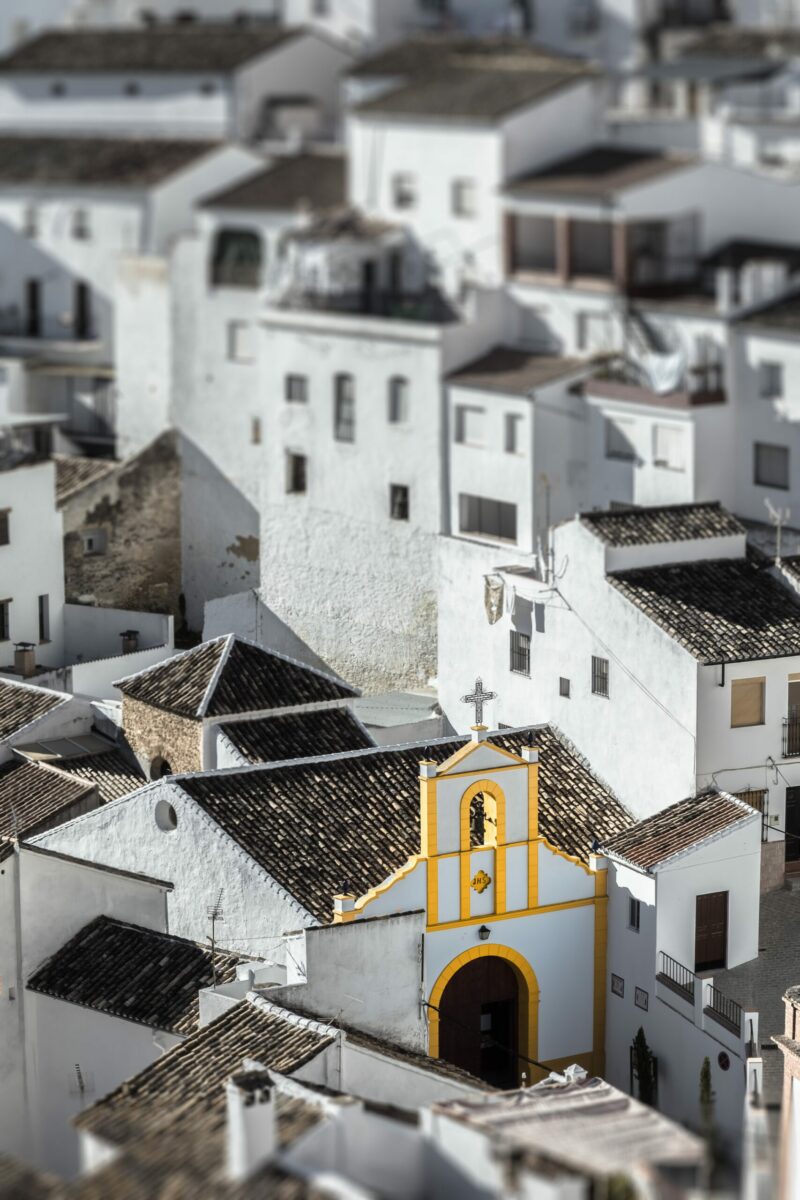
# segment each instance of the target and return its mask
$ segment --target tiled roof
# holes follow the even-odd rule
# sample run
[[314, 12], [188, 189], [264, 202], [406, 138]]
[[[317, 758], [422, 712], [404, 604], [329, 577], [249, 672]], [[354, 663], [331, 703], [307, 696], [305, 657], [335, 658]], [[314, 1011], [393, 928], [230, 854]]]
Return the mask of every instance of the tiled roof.
[[613, 199], [617, 194], [652, 181], [689, 165], [691, 160], [663, 154], [659, 151], [636, 150], [613, 146], [597, 146], [562, 159], [544, 169], [528, 174], [509, 183], [505, 189], [508, 194], [521, 197], [557, 197], [566, 196], [594, 201]]
[[[197, 1027], [199, 1012], [198, 989], [214, 984], [214, 970], [210, 950], [185, 939], [100, 916], [86, 926], [36, 970], [26, 985], [30, 990], [116, 1017], [177, 1034], [188, 1034]], [[225, 984], [235, 979], [238, 956], [219, 950], [216, 955], [216, 980]]]
[[347, 707], [307, 712], [299, 712], [249, 721], [226, 723], [220, 728], [241, 754], [252, 763], [277, 762], [283, 760], [343, 753], [372, 747], [375, 743], [358, 720]]
[[339, 207], [346, 202], [346, 162], [341, 154], [327, 154], [301, 153], [278, 160], [273, 165], [241, 183], [215, 194], [202, 203], [204, 208], [240, 209], [251, 211], [293, 211], [300, 206], [316, 211]]
[[579, 519], [607, 544], [616, 547], [655, 544], [742, 535], [747, 531], [739, 520], [720, 505], [718, 501], [703, 503], [695, 503], [583, 513]]
[[351, 77], [400, 79], [434, 75], [445, 66], [474, 70], [504, 65], [509, 69], [535, 71], [559, 69], [571, 69], [576, 73], [586, 72], [585, 63], [580, 59], [572, 58], [541, 48], [525, 38], [491, 37], [480, 38], [442, 33], [428, 33], [411, 37], [375, 54], [361, 58], [348, 72]]
[[76, 1126], [116, 1145], [123, 1145], [157, 1132], [175, 1114], [183, 1114], [191, 1122], [195, 1106], [216, 1092], [222, 1095], [224, 1081], [240, 1070], [244, 1059], [252, 1059], [264, 1066], [289, 1075], [332, 1042], [332, 1037], [295, 1021], [289, 1021], [248, 998], [240, 1002], [214, 1021], [193, 1033], [183, 1042], [78, 1116]]
[[145, 72], [226, 73], [298, 36], [299, 30], [261, 24], [214, 23], [205, 21], [193, 23], [158, 23], [149, 28], [84, 28], [49, 30], [19, 45], [0, 61], [0, 72]]
[[63, 1185], [61, 1180], [42, 1173], [25, 1163], [6, 1155], [0, 1155], [0, 1199], [5, 1200], [47, 1200], [60, 1194]]
[[216, 149], [215, 143], [196, 141], [145, 140], [78, 137], [18, 136], [0, 136], [0, 184], [73, 185], [104, 185], [115, 187], [155, 185]]
[[66, 758], [60, 764], [62, 770], [74, 777], [95, 785], [103, 802], [106, 803], [126, 795], [144, 785], [147, 781], [140, 769], [134, 765], [116, 748], [102, 753]]
[[652, 868], [736, 824], [752, 819], [757, 810], [721, 792], [710, 791], [681, 801], [610, 838], [601, 841], [604, 850], [644, 869]]
[[56, 469], [56, 499], [58, 504], [63, 503], [70, 495], [113, 471], [118, 464], [108, 459], [92, 458], [59, 454], [53, 456]]
[[334, 677], [233, 635], [227, 635], [208, 642], [115, 684], [126, 697], [187, 717], [220, 716], [346, 699], [358, 695], [357, 691]]
[[412, 83], [363, 102], [355, 109], [359, 113], [411, 118], [418, 120], [455, 119], [485, 121], [498, 120], [518, 109], [551, 97], [561, 90], [582, 81], [575, 69], [557, 69], [537, 71], [515, 69], [475, 69], [445, 68], [429, 77], [415, 78]]
[[737, 324], [741, 326], [770, 329], [780, 333], [796, 334], [800, 332], [800, 293], [794, 293], [785, 297], [769, 303], [758, 309], [738, 319]]
[[18, 733], [34, 721], [59, 705], [67, 703], [70, 698], [67, 694], [52, 692], [25, 684], [0, 680], [0, 740], [6, 739]]
[[783, 58], [800, 53], [800, 33], [793, 27], [778, 27], [760, 28], [735, 25], [717, 25], [686, 43], [682, 48], [682, 56], [689, 58], [703, 58], [732, 57], [748, 59], [767, 58], [776, 64]]
[[448, 376], [448, 382], [451, 386], [466, 387], [491, 392], [525, 396], [534, 388], [545, 385], [579, 370], [583, 364], [580, 359], [560, 356], [529, 352], [506, 346], [497, 346], [478, 359], [460, 368]]
[[[419, 764], [423, 758], [442, 763], [466, 742], [464, 737], [357, 753], [320, 761], [175, 778], [172, 782], [190, 796], [290, 894], [321, 922], [330, 919], [332, 898], [346, 880], [358, 896], [384, 880], [419, 851]], [[548, 727], [495, 735], [490, 741], [515, 752], [533, 741], [540, 750], [539, 795], [540, 832], [560, 849], [587, 861], [593, 841], [625, 829], [632, 819], [625, 809]]]
[[737, 662], [800, 654], [800, 607], [789, 589], [770, 576], [764, 568], [748, 560], [725, 559], [685, 563], [627, 571], [608, 576], [609, 583], [702, 663]]
[[72, 809], [89, 798], [94, 789], [92, 782], [72, 778], [64, 772], [48, 766], [15, 760], [0, 766], [0, 861], [11, 852], [10, 839], [16, 836], [22, 838], [45, 830], [73, 815]]

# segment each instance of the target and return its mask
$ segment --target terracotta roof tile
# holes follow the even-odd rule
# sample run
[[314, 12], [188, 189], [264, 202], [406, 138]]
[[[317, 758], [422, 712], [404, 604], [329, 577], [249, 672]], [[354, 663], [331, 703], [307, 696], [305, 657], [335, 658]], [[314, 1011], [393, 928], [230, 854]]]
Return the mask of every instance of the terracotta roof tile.
[[118, 464], [108, 459], [92, 458], [59, 454], [52, 457], [56, 468], [56, 499], [58, 504], [63, 503], [69, 496], [113, 471]]
[[202, 208], [240, 209], [248, 211], [272, 210], [293, 212], [300, 205], [316, 211], [340, 207], [346, 200], [346, 163], [343, 155], [304, 153], [278, 160], [267, 169], [238, 184], [203, 200]]
[[615, 547], [677, 542], [741, 535], [745, 535], [746, 529], [739, 520], [720, 505], [718, 501], [703, 503], [695, 503], [583, 513], [580, 518], [604, 543]]
[[73, 777], [95, 785], [103, 802], [107, 803], [126, 795], [145, 785], [146, 781], [145, 776], [137, 766], [131, 763], [127, 757], [116, 748], [101, 753], [72, 757], [63, 759], [60, 764], [61, 769]]
[[279, 762], [283, 760], [343, 753], [372, 747], [375, 743], [359, 721], [347, 707], [307, 712], [301, 712], [269, 717], [258, 720], [226, 723], [220, 728], [241, 754], [251, 763]]
[[610, 853], [645, 869], [651, 868], [736, 824], [749, 820], [756, 814], [756, 810], [724, 793], [706, 792], [677, 803], [611, 838], [603, 840], [603, 848]]
[[0, 183], [50, 185], [106, 185], [114, 187], [154, 185], [216, 149], [218, 143], [197, 141], [149, 140], [118, 138], [81, 138], [7, 135], [0, 137]]
[[62, 1181], [39, 1171], [32, 1167], [7, 1155], [0, 1155], [0, 1197], [4, 1200], [47, 1200], [60, 1194], [63, 1186]]
[[75, 779], [63, 771], [44, 765], [15, 760], [0, 766], [0, 859], [6, 857], [11, 850], [10, 839], [16, 836], [22, 838], [45, 830], [78, 813], [74, 809], [88, 805], [95, 787], [91, 781]]
[[616, 146], [596, 146], [564, 158], [547, 167], [510, 182], [505, 189], [508, 194], [523, 197], [554, 197], [569, 196], [578, 199], [610, 201], [619, 193], [647, 183], [690, 165], [690, 160], [656, 151], [633, 149]]
[[61, 704], [65, 704], [71, 699], [68, 695], [49, 691], [20, 683], [0, 680], [0, 739], [6, 739], [19, 732], [34, 721]]

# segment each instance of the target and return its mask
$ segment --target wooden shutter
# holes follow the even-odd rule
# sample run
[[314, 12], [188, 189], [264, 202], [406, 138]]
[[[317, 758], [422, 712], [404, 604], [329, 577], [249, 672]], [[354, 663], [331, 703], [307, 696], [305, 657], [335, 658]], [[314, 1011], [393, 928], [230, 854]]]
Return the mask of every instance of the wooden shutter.
[[724, 968], [727, 957], [727, 935], [728, 891], [696, 896], [695, 953], [695, 971], [699, 972], [713, 969]]
[[764, 724], [764, 705], [765, 677], [733, 680], [731, 687], [731, 727], [740, 727]]

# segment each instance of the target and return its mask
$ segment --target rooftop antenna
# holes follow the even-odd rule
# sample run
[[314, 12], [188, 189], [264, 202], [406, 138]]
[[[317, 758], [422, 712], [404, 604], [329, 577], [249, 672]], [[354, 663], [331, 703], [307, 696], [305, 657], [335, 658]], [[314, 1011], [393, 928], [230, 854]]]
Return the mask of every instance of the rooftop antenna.
[[778, 509], [774, 506], [769, 498], [765, 497], [764, 502], [769, 514], [770, 519], [776, 528], [776, 557], [775, 562], [778, 567], [782, 565], [781, 553], [782, 547], [782, 528], [789, 520], [792, 512], [788, 509]]
[[216, 990], [217, 982], [217, 974], [215, 953], [216, 937], [216, 924], [224, 921], [224, 914], [221, 906], [224, 889], [221, 888], [216, 898], [215, 902], [211, 905], [207, 906], [207, 914], [211, 924], [211, 931], [210, 938], [213, 982], [213, 986]]

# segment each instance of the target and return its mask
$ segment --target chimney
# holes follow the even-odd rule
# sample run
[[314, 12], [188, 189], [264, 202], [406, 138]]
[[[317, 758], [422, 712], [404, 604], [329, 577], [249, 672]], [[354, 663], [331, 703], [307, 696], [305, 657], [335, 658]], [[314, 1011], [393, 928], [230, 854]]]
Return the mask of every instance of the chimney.
[[14, 660], [14, 669], [16, 673], [26, 678], [36, 675], [35, 647], [33, 643], [26, 642], [15, 643]]
[[227, 1080], [225, 1085], [227, 1101], [227, 1176], [232, 1181], [243, 1181], [248, 1179], [272, 1157], [276, 1147], [275, 1114], [275, 1094], [269, 1074], [264, 1069], [244, 1072]]
[[139, 630], [132, 629], [121, 632], [122, 644], [122, 651], [123, 655], [129, 654], [137, 651], [139, 647], [138, 641], [139, 635]]
[[340, 893], [333, 896], [333, 907], [334, 911], [333, 920], [334, 924], [350, 922], [355, 919], [355, 907], [356, 897], [354, 893], [344, 890]]

